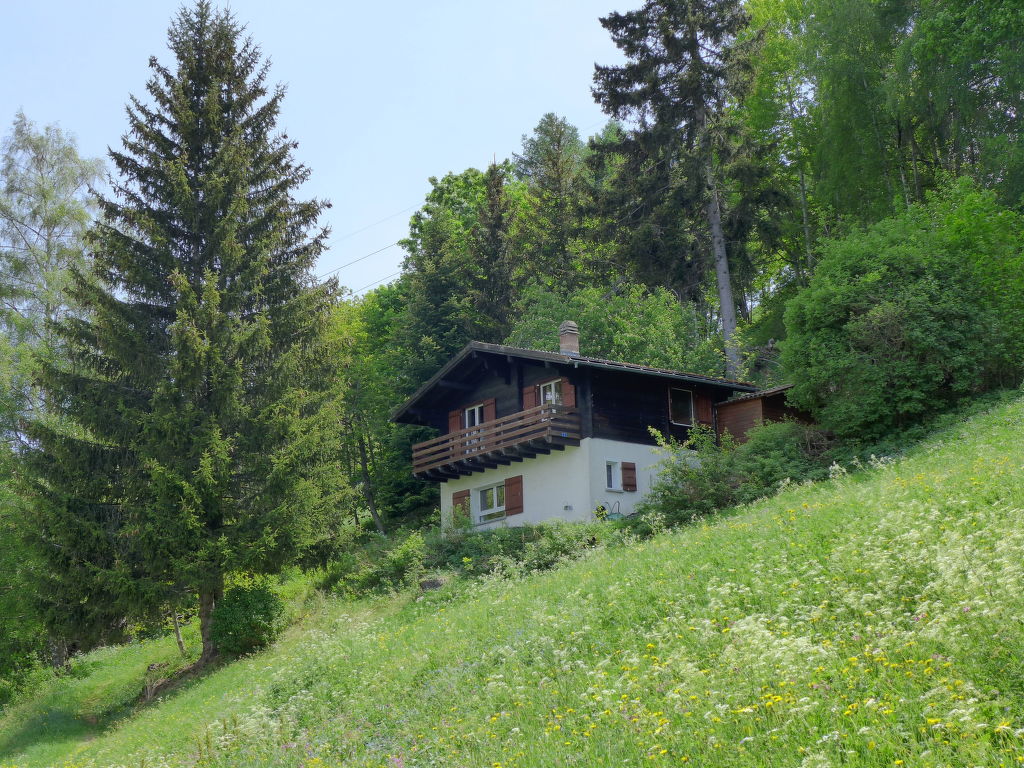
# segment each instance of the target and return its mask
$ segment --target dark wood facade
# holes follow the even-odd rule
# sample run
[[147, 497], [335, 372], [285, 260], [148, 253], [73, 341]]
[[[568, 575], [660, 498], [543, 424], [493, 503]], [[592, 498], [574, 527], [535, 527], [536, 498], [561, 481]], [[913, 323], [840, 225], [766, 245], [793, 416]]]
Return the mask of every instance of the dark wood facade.
[[[465, 348], [392, 416], [396, 421], [431, 426], [442, 436], [413, 447], [414, 473], [419, 477], [443, 480], [484, 470], [576, 444], [588, 437], [651, 445], [657, 443], [650, 429], [685, 441], [693, 424], [716, 425], [715, 405], [737, 394], [753, 392], [755, 387], [744, 383], [595, 359], [475, 343]], [[559, 402], [542, 402], [540, 386], [557, 381], [562, 394]], [[673, 422], [670, 397], [684, 403], [692, 399], [692, 408], [675, 410], [677, 424]], [[467, 409], [475, 410], [470, 417], [465, 416]]]
[[[587, 371], [585, 377], [589, 386], [589, 397], [581, 400], [581, 408], [590, 408], [592, 428], [584, 432], [585, 436], [653, 445], [657, 442], [650, 432], [651, 428], [658, 430], [661, 434], [681, 440], [687, 439], [692, 423], [714, 426], [713, 403], [725, 395], [718, 387], [688, 382], [681, 382], [617, 371]], [[671, 388], [692, 392], [693, 402], [693, 418], [690, 425], [676, 424], [670, 419], [669, 400]]]

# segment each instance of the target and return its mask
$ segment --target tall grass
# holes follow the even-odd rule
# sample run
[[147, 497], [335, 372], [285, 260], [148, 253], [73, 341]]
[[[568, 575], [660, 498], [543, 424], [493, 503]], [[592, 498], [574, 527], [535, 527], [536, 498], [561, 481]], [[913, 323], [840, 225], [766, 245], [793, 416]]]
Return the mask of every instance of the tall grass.
[[[481, 766], [498, 767], [664, 765], [761, 766], [1006, 766], [1024, 763], [1024, 435], [1024, 401], [1016, 401], [949, 429], [898, 463], [875, 462], [875, 466], [816, 485], [791, 488], [779, 496], [642, 543], [606, 549], [550, 572], [517, 579], [485, 579], [419, 597], [349, 605], [334, 602], [268, 652], [229, 666], [154, 707], [117, 722], [89, 741], [73, 740], [45, 749], [46, 729], [9, 747], [0, 739], [0, 763], [22, 766], [69, 765], [348, 766]], [[51, 702], [29, 702], [0, 722], [2, 732], [32, 709], [41, 717]]]

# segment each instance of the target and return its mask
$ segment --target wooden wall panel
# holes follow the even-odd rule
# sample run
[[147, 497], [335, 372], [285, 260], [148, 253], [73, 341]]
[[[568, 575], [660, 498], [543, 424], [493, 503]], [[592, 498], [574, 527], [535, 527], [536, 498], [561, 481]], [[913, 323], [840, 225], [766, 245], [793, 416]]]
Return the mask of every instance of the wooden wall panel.
[[708, 393], [698, 390], [694, 390], [694, 407], [696, 419], [700, 424], [711, 425], [714, 423], [714, 416], [712, 399]]
[[763, 420], [762, 399], [756, 398], [730, 403], [721, 403], [717, 406], [718, 418], [718, 432], [720, 436], [727, 431], [739, 442], [744, 442], [747, 432]]

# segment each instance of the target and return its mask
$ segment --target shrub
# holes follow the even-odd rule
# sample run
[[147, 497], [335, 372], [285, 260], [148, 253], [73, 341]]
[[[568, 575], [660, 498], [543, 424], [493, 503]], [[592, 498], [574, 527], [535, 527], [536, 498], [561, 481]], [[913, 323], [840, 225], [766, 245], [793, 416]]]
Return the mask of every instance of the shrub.
[[714, 429], [701, 425], [691, 430], [689, 439], [682, 443], [674, 440], [658, 439], [665, 457], [661, 460], [659, 475], [648, 494], [638, 505], [638, 511], [641, 516], [657, 513], [663, 515], [667, 524], [677, 524], [697, 516], [701, 516], [735, 503], [738, 487], [743, 481], [736, 468], [735, 441], [729, 433], [724, 434], [721, 441], [717, 443]]
[[383, 560], [377, 568], [377, 578], [381, 584], [395, 589], [414, 584], [424, 572], [425, 542], [420, 532], [413, 532], [398, 545], [387, 552]]
[[266, 579], [252, 579], [229, 588], [214, 608], [211, 632], [215, 644], [222, 652], [232, 655], [240, 655], [253, 652], [269, 645], [283, 630], [284, 603]]
[[603, 523], [564, 523], [556, 521], [537, 525], [528, 525], [479, 531], [456, 531], [430, 537], [426, 564], [431, 568], [452, 567], [476, 574], [485, 574], [500, 570], [510, 570], [511, 565], [523, 571], [543, 570], [563, 561], [581, 557], [589, 550], [618, 538], [619, 534], [615, 528]]
[[687, 442], [661, 441], [661, 447], [665, 454], [659, 475], [650, 492], [638, 506], [639, 516], [625, 524], [639, 534], [650, 534], [663, 524], [674, 525], [734, 505], [772, 494], [784, 480], [803, 481], [827, 477], [831, 444], [823, 432], [815, 427], [791, 421], [761, 424], [748, 432], [746, 442], [738, 445], [728, 432], [716, 443], [714, 430], [705, 426], [694, 427]]
[[415, 584], [424, 571], [424, 565], [426, 545], [422, 535], [418, 532], [412, 532], [392, 546], [387, 547], [388, 540], [375, 536], [360, 549], [344, 553], [329, 565], [321, 582], [321, 586], [342, 594], [355, 596], [400, 589]]
[[997, 387], [1018, 384], [1024, 362], [1024, 218], [999, 206], [994, 196], [960, 180], [947, 191], [867, 229], [825, 243], [810, 285], [788, 303], [785, 313], [786, 338], [782, 343], [782, 363], [796, 384], [789, 394], [793, 403], [812, 412], [823, 426], [843, 437], [873, 439], [922, 420], [925, 416], [946, 410], [963, 397]]
[[832, 441], [818, 428], [790, 420], [766, 423], [754, 428], [748, 433], [746, 442], [735, 446], [734, 468], [740, 480], [736, 496], [737, 501], [743, 503], [772, 494], [784, 480], [802, 481], [826, 478], [831, 460]]

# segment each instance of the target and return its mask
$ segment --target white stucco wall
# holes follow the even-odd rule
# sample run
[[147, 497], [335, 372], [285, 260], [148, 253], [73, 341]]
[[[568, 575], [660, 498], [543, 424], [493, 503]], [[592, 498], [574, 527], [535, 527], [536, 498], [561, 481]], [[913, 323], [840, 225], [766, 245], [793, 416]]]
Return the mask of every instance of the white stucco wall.
[[[471, 475], [441, 483], [441, 508], [443, 525], [448, 526], [452, 518], [452, 494], [469, 489], [474, 517], [477, 510], [476, 490], [518, 475], [523, 477], [523, 513], [476, 526], [477, 530], [537, 523], [553, 519], [572, 521], [589, 521], [594, 519], [593, 510], [602, 503], [608, 511], [629, 515], [635, 510], [635, 506], [650, 488], [655, 474], [654, 466], [659, 458], [652, 447], [597, 438], [584, 438], [580, 445]], [[606, 461], [632, 462], [636, 465], [637, 492], [606, 490]]]
[[[601, 503], [610, 512], [619, 512], [626, 517], [635, 511], [635, 506], [650, 489], [656, 476], [656, 465], [662, 456], [656, 454], [654, 446], [649, 446], [597, 438], [589, 438], [581, 442], [587, 444], [589, 473], [589, 510], [595, 509]], [[606, 461], [633, 462], [636, 466], [637, 492], [614, 491], [606, 488]]]

